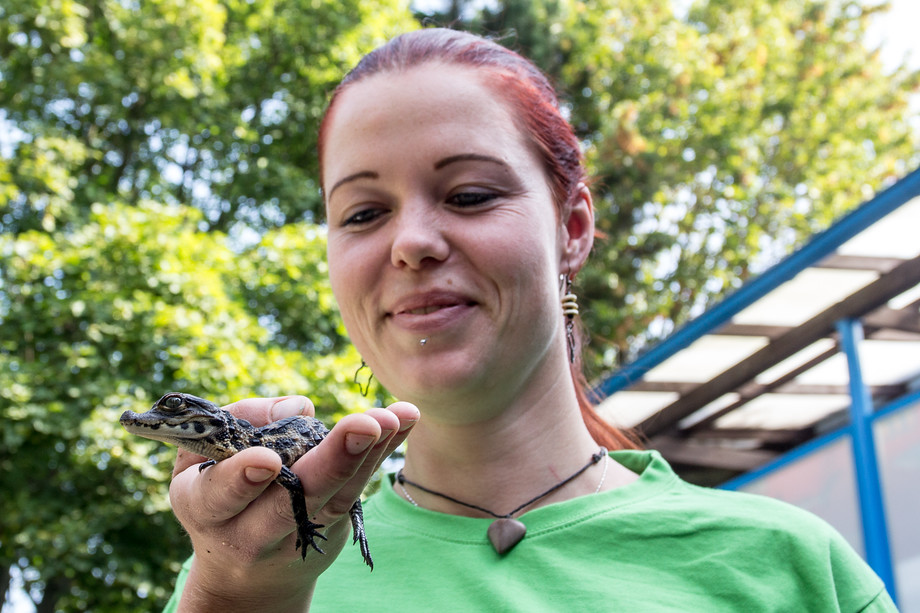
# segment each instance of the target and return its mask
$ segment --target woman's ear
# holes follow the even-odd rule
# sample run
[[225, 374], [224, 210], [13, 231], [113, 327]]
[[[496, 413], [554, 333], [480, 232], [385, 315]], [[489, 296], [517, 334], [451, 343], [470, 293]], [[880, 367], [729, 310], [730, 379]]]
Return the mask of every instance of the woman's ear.
[[580, 183], [576, 194], [567, 204], [562, 213], [561, 226], [562, 244], [560, 264], [560, 270], [574, 274], [580, 269], [587, 259], [593, 245], [595, 231], [593, 203], [590, 191], [584, 183]]

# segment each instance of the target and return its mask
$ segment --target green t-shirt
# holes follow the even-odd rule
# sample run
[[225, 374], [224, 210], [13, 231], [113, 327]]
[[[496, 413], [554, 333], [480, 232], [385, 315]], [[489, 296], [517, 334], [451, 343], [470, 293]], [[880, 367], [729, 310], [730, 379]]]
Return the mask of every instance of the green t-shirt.
[[[485, 535], [491, 520], [453, 516], [414, 507], [386, 486], [365, 503], [365, 521], [376, 570], [369, 572], [356, 548], [347, 547], [320, 580], [313, 601], [313, 611], [397, 611], [401, 612], [498, 611], [812, 611], [873, 612], [896, 611], [880, 580], [840, 536], [822, 520], [795, 507], [766, 497], [697, 487], [681, 481], [657, 452], [619, 451], [610, 457], [642, 476], [636, 482], [614, 490], [537, 508], [518, 517], [528, 527], [526, 536], [513, 550], [499, 557]], [[189, 564], [178, 581], [176, 594], [165, 611], [174, 611]]]

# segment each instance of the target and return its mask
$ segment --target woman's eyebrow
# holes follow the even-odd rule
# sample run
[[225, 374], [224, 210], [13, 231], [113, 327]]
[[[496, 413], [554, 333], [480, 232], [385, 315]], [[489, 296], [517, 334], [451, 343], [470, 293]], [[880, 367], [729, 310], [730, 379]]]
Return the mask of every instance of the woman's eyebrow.
[[460, 154], [447, 157], [437, 161], [434, 165], [434, 170], [439, 170], [450, 164], [465, 161], [481, 161], [488, 162], [500, 165], [504, 167], [508, 166], [504, 160], [488, 155], [472, 153]]
[[332, 193], [338, 188], [344, 184], [360, 179], [366, 178], [375, 179], [379, 179], [379, 174], [374, 171], [367, 170], [365, 171], [361, 171], [347, 176], [341, 179], [334, 184], [327, 194], [327, 198], [331, 197]]
[[[505, 167], [509, 166], [506, 162], [498, 158], [492, 156], [481, 154], [470, 153], [454, 155], [444, 158], [438, 161], [434, 164], [434, 169], [439, 170], [451, 164], [466, 161], [482, 161], [496, 164]], [[366, 178], [373, 179], [379, 179], [379, 172], [368, 170], [354, 173], [343, 178], [336, 182], [328, 192], [327, 197], [331, 197], [332, 193], [338, 188], [344, 184], [357, 180]]]

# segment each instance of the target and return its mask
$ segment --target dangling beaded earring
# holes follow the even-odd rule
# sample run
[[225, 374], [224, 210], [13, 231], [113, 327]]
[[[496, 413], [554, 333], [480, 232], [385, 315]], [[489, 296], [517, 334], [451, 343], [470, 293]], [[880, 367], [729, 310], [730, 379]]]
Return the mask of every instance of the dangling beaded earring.
[[565, 273], [562, 277], [562, 284], [563, 296], [561, 301], [563, 314], [566, 320], [566, 336], [569, 352], [570, 362], [574, 364], [576, 356], [576, 343], [574, 331], [574, 319], [578, 314], [577, 296], [571, 291], [572, 282], [569, 274]]

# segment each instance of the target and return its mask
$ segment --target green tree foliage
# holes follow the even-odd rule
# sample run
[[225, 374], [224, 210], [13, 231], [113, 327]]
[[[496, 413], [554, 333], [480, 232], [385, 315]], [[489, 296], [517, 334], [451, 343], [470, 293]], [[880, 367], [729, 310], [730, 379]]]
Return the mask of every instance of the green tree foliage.
[[180, 205], [139, 204], [95, 205], [80, 229], [51, 236], [39, 230], [0, 238], [2, 296], [0, 340], [0, 418], [3, 424], [0, 466], [2, 564], [23, 566], [57, 610], [147, 610], [153, 605], [140, 597], [161, 601], [188, 547], [168, 508], [167, 489], [174, 451], [163, 445], [126, 434], [117, 421], [123, 409], [144, 410], [165, 390], [185, 390], [226, 402], [239, 397], [305, 393], [315, 401], [319, 415], [331, 423], [342, 412], [370, 407], [350, 380], [361, 359], [345, 341], [321, 263], [325, 238], [315, 226], [293, 224], [267, 233], [258, 244], [241, 252], [233, 251], [225, 234], [199, 231], [200, 212]]
[[[0, 563], [0, 579], [19, 567], [41, 610], [147, 611], [160, 605], [189, 546], [168, 509], [167, 486], [174, 452], [163, 445], [126, 435], [116, 421], [123, 409], [144, 409], [166, 390], [187, 390], [222, 401], [253, 395], [307, 393], [327, 421], [370, 405], [351, 380], [361, 359], [347, 341], [327, 283], [314, 151], [317, 122], [330, 89], [361, 54], [395, 33], [419, 27], [400, 0], [81, 0], [0, 0]], [[532, 56], [560, 85], [594, 173], [600, 239], [592, 265], [580, 277], [583, 310], [595, 336], [593, 368], [607, 367], [685, 318], [918, 162], [905, 99], [919, 78], [903, 69], [887, 75], [860, 40], [871, 8], [845, 0], [707, 0], [678, 15], [656, 0], [510, 0], [485, 4], [454, 0], [435, 21], [506, 34], [501, 41]]]
[[732, 289], [918, 163], [918, 140], [910, 125], [909, 94], [918, 90], [920, 74], [902, 69], [886, 75], [875, 52], [862, 44], [868, 19], [878, 10], [865, 2], [841, 0], [713, 0], [694, 2], [686, 15], [676, 16], [669, 3], [656, 0], [506, 0], [476, 13], [468, 2], [454, 2], [449, 18], [465, 17], [472, 28], [501, 35], [500, 41], [536, 59], [566, 93], [572, 119], [582, 137], [593, 176], [599, 230], [604, 234], [586, 271], [578, 279], [587, 327], [594, 335], [594, 369], [609, 368]]
[[[314, 154], [317, 122], [329, 91], [360, 55], [396, 33], [416, 26], [399, 0], [161, 0], [139, 3], [110, 0], [4, 0], [0, 8], [0, 104], [6, 119], [29, 137], [11, 161], [12, 192], [0, 204], [1, 226], [13, 232], [39, 227], [47, 229], [82, 218], [92, 203], [117, 198], [134, 205], [148, 198], [167, 203], [187, 203], [203, 210], [206, 227], [226, 231], [239, 222], [261, 229], [316, 217], [319, 205]], [[71, 169], [65, 178], [59, 168]]]
[[166, 390], [185, 390], [223, 402], [243, 397], [303, 393], [315, 402], [318, 416], [332, 423], [344, 413], [372, 406], [351, 380], [361, 360], [346, 338], [325, 276], [325, 229], [310, 222], [319, 204], [314, 155], [316, 124], [328, 92], [359, 55], [415, 23], [401, 2], [159, 0], [145, 3], [2, 0], [0, 8], [0, 476], [0, 577], [18, 566], [41, 611], [150, 611], [162, 606], [189, 544], [169, 510], [167, 491], [175, 450], [125, 433], [117, 421], [123, 409], [144, 410]]

